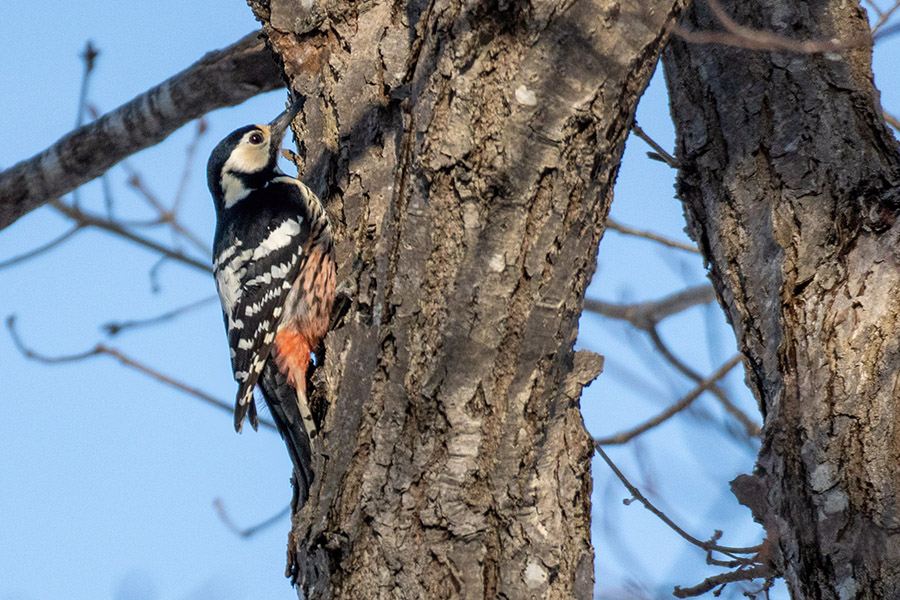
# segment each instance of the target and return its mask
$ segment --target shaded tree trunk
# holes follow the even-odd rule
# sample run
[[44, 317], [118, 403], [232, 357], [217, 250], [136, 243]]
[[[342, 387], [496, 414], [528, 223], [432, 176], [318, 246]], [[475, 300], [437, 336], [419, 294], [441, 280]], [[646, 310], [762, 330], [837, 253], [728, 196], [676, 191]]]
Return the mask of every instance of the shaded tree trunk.
[[[900, 441], [898, 387], [900, 368], [900, 273], [897, 216], [900, 205], [900, 160], [897, 143], [884, 123], [871, 72], [871, 45], [865, 44], [834, 54], [798, 54], [690, 44], [674, 39], [664, 57], [682, 167], [677, 184], [692, 234], [708, 260], [711, 278], [748, 362], [748, 381], [759, 400], [764, 417], [763, 442], [755, 474], [737, 481], [738, 497], [765, 527], [774, 565], [783, 574], [794, 599], [900, 598]], [[725, 3], [726, 11], [743, 25], [798, 39], [867, 39], [866, 16], [856, 3], [833, 1], [811, 3], [759, 0]], [[702, 2], [686, 13], [683, 25], [690, 29], [722, 29]]]
[[307, 96], [299, 145], [306, 160], [305, 179], [325, 200], [337, 234], [340, 275], [351, 291], [352, 306], [342, 325], [328, 334], [324, 364], [313, 379], [328, 405], [314, 469], [317, 475], [308, 504], [295, 516], [288, 556], [302, 592], [309, 598], [591, 598], [593, 571], [590, 537], [591, 443], [579, 413], [580, 390], [600, 372], [600, 356], [573, 350], [584, 293], [591, 277], [617, 170], [638, 99], [648, 82], [664, 40], [664, 27], [680, 7], [674, 0], [636, 4], [597, 0], [480, 3], [457, 0], [388, 3], [318, 2], [304, 9], [299, 1], [250, 2], [295, 90]]

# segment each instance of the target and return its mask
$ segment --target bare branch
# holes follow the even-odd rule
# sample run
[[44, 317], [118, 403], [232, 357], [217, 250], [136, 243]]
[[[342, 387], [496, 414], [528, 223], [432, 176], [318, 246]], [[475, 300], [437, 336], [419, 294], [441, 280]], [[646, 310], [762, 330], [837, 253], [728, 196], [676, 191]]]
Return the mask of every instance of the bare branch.
[[871, 36], [853, 36], [843, 39], [837, 39], [796, 41], [770, 32], [744, 27], [736, 22], [726, 13], [717, 0], [706, 0], [707, 4], [719, 22], [727, 31], [701, 31], [685, 29], [676, 23], [670, 25], [670, 32], [690, 43], [701, 44], [711, 43], [762, 51], [785, 51], [808, 54], [836, 52], [872, 42]]
[[139, 235], [127, 229], [119, 222], [90, 214], [80, 209], [55, 199], [50, 204], [61, 213], [74, 221], [81, 227], [96, 227], [122, 237], [156, 252], [168, 258], [185, 264], [206, 273], [212, 273], [212, 266], [208, 263], [197, 260], [177, 251], [166, 247], [154, 241]]
[[633, 304], [619, 304], [585, 298], [584, 309], [607, 317], [628, 321], [636, 328], [643, 331], [649, 331], [664, 319], [694, 306], [705, 304], [715, 301], [715, 293], [711, 285], [705, 284], [687, 289], [656, 301], [651, 301]]
[[178, 234], [206, 255], [211, 257], [212, 253], [209, 247], [198, 236], [177, 220], [175, 213], [167, 209], [145, 183], [139, 173], [126, 163], [125, 168], [129, 175], [128, 185], [138, 193], [157, 212], [160, 224], [168, 224], [174, 232]]
[[896, 11], [900, 8], [900, 2], [895, 2], [895, 4], [885, 11], [878, 11], [879, 15], [877, 22], [873, 25], [871, 29], [873, 36], [876, 40], [889, 34], [887, 29], [882, 30], [882, 28]]
[[219, 517], [225, 526], [236, 535], [243, 538], [248, 538], [278, 522], [290, 514], [291, 507], [288, 505], [278, 513], [249, 528], [242, 529], [237, 527], [229, 515], [223, 501], [217, 497], [213, 503]]
[[[69, 355], [53, 356], [41, 354], [25, 345], [16, 328], [16, 317], [12, 315], [7, 318], [6, 324], [15, 346], [26, 358], [46, 364], [59, 364], [76, 362], [103, 355], [111, 357], [128, 367], [213, 406], [233, 414], [233, 406], [198, 389], [170, 377], [128, 356], [116, 349], [99, 343], [92, 349], [79, 353]], [[272, 430], [277, 431], [274, 423], [261, 418], [258, 423]]]
[[710, 389], [716, 382], [722, 378], [733, 368], [741, 362], [742, 354], [736, 354], [710, 376], [699, 383], [692, 391], [657, 415], [638, 426], [625, 432], [602, 438], [594, 438], [594, 443], [597, 448], [604, 445], [621, 445], [659, 425], [686, 408], [704, 392]]
[[6, 260], [0, 262], [0, 269], [11, 266], [35, 257], [43, 253], [53, 249], [67, 240], [83, 228], [81, 225], [77, 224], [66, 232], [54, 239], [30, 251]]
[[81, 185], [99, 176], [127, 156], [158, 143], [184, 124], [217, 108], [236, 105], [257, 94], [283, 87], [282, 74], [257, 32], [253, 32], [226, 49], [209, 53], [195, 64], [96, 121], [71, 132], [43, 152], [0, 173], [0, 229], [5, 228], [21, 216], [45, 203], [57, 199]]
[[[89, 85], [94, 68], [96, 60], [100, 53], [93, 45], [89, 39], [81, 56], [84, 63], [84, 67], [79, 94], [79, 99], [76, 110], [75, 128], [79, 129], [84, 123], [85, 112], [89, 112], [88, 105], [88, 93]], [[72, 202], [76, 206], [80, 206], [81, 201], [80, 190], [76, 188], [73, 192]], [[104, 185], [104, 194], [105, 198], [108, 186]], [[96, 119], [96, 114], [92, 117]]]
[[209, 304], [218, 299], [218, 296], [210, 296], [202, 299], [150, 318], [124, 321], [120, 322], [109, 322], [100, 327], [110, 336], [114, 336], [128, 329], [132, 329], [154, 325], [173, 319], [186, 313]]
[[715, 551], [745, 562], [745, 564], [752, 564], [752, 559], [741, 558], [737, 555], [746, 554], [755, 555], [761, 550], [762, 545], [750, 547], [731, 547], [718, 545], [716, 541], [721, 536], [721, 532], [717, 531], [711, 540], [704, 542], [690, 535], [671, 520], [667, 515], [657, 508], [628, 480], [607, 455], [599, 446], [595, 446], [596, 451], [628, 490], [632, 496], [632, 500], [626, 500], [624, 504], [630, 504], [633, 500], [637, 500], [647, 509], [655, 515], [686, 541], [707, 551]]
[[884, 13], [877, 4], [877, 3], [872, 0], [863, 0], [863, 3], [876, 12], [880, 17], [884, 15]]
[[655, 159], [657, 157], [663, 162], [675, 169], [680, 168], [680, 164], [677, 159], [664, 149], [639, 127], [639, 126], [636, 120], [632, 126], [632, 130], [637, 136], [654, 149], [655, 155], [652, 153], [648, 153], [648, 156]]
[[630, 235], [647, 239], [657, 242], [666, 246], [698, 254], [700, 253], [696, 246], [667, 238], [656, 233], [627, 226], [607, 217], [606, 224], [606, 228], [626, 235]]
[[686, 598], [699, 596], [716, 588], [722, 588], [729, 583], [759, 579], [765, 579], [768, 585], [756, 592], [762, 591], [770, 587], [775, 575], [774, 571], [769, 565], [757, 564], [707, 578], [702, 583], [686, 589], [676, 585], [673, 591], [673, 595], [678, 598]]
[[[702, 383], [703, 377], [678, 358], [663, 341], [658, 332], [657, 327], [653, 326], [648, 331], [651, 340], [658, 352], [676, 369], [691, 380], [698, 384]], [[760, 427], [731, 401], [725, 392], [717, 385], [713, 385], [708, 389], [720, 402], [725, 410], [743, 425], [746, 435], [753, 437], [759, 437]]]
[[176, 216], [183, 201], [187, 188], [187, 184], [194, 169], [192, 167], [198, 146], [201, 139], [207, 130], [207, 123], [206, 118], [202, 117], [197, 120], [197, 124], [195, 134], [186, 150], [185, 162], [180, 181], [172, 204], [171, 213]]
[[887, 38], [900, 32], [900, 23], [895, 23], [891, 25], [883, 28], [878, 31], [873, 37], [874, 41], [879, 42]]
[[99, 51], [93, 46], [92, 41], [88, 40], [86, 43], [85, 48], [81, 56], [84, 62], [84, 69], [77, 108], [75, 128], [82, 127], [87, 106], [88, 88], [91, 74], [93, 71], [96, 59], [99, 55]]

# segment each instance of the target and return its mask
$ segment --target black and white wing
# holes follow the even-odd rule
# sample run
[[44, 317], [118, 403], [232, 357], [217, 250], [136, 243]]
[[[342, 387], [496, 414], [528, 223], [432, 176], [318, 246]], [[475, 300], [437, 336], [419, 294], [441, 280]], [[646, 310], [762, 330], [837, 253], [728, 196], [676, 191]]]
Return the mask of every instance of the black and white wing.
[[219, 251], [214, 264], [215, 278], [225, 318], [235, 379], [239, 384], [235, 409], [235, 429], [240, 432], [244, 418], [250, 410], [251, 426], [257, 427], [253, 392], [272, 349], [285, 301], [299, 273], [303, 243], [308, 234], [308, 226], [299, 214], [269, 222], [257, 231], [248, 231], [234, 237], [230, 246]]

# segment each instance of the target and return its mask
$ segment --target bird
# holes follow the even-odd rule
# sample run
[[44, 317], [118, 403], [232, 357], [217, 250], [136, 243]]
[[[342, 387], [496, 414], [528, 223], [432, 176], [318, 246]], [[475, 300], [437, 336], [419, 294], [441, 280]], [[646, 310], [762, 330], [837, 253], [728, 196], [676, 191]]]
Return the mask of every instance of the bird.
[[237, 129], [216, 144], [207, 164], [207, 183], [215, 205], [216, 221], [213, 249], [213, 272], [226, 326], [234, 378], [238, 385], [234, 414], [234, 429], [240, 434], [246, 416], [255, 431], [259, 420], [253, 390], [258, 387], [286, 444], [294, 466], [294, 505], [305, 503], [313, 477], [311, 442], [318, 432], [307, 397], [307, 375], [312, 353], [318, 349], [328, 329], [335, 296], [336, 264], [331, 226], [322, 202], [303, 182], [282, 172], [277, 163], [284, 135], [302, 107], [302, 97], [267, 125], [248, 125]]

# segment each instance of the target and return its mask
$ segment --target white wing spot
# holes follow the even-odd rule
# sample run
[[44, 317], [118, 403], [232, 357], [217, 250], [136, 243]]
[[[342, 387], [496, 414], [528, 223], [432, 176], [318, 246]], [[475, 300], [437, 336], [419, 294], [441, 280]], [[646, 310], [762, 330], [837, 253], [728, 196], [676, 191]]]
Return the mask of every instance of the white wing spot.
[[295, 236], [300, 233], [300, 221], [303, 219], [290, 219], [283, 222], [268, 234], [268, 235], [253, 252], [252, 257], [254, 260], [262, 258], [274, 251], [289, 245]]

